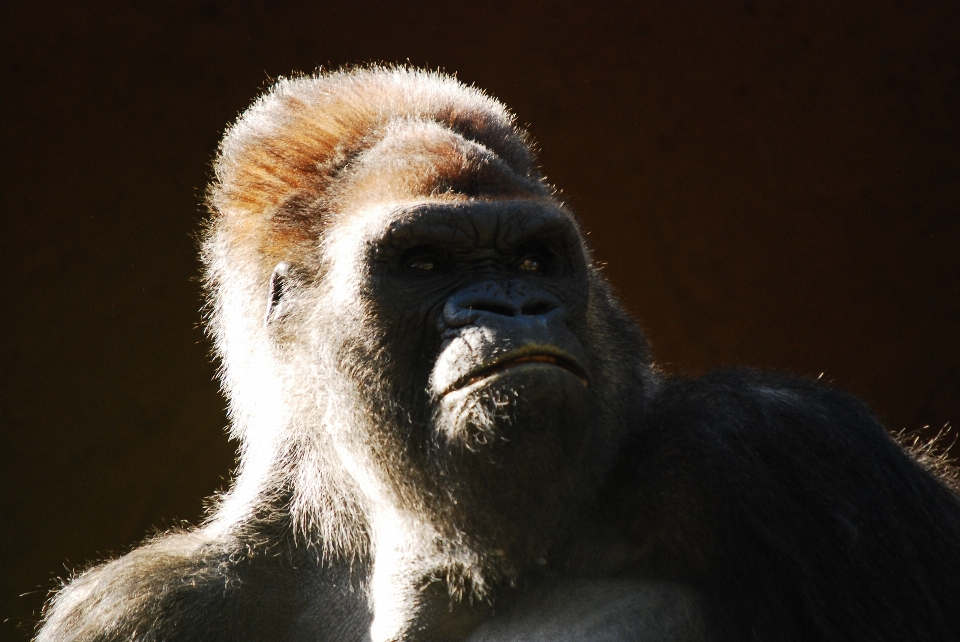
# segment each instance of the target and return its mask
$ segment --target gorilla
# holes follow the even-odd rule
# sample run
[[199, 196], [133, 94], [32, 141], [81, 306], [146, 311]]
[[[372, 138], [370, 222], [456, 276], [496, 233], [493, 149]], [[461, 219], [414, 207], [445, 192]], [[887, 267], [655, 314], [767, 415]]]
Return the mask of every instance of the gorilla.
[[445, 75], [406, 68], [368, 67], [280, 80], [230, 127], [219, 149], [202, 254], [209, 292], [208, 325], [222, 363], [221, 378], [240, 455], [234, 482], [198, 528], [159, 534], [125, 556], [81, 573], [57, 592], [46, 608], [37, 641], [257, 641], [872, 640], [960, 640], [960, 504], [953, 476], [934, 449], [905, 449], [852, 397], [813, 382], [743, 370], [722, 370], [695, 380], [669, 376], [653, 367], [645, 337], [619, 305], [592, 258], [577, 219], [539, 171], [528, 136], [498, 101]]

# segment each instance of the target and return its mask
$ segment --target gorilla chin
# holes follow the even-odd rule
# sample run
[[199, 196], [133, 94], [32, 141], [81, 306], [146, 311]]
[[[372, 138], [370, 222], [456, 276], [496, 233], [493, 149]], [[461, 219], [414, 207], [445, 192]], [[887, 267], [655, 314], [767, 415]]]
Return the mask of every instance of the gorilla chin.
[[440, 417], [436, 424], [446, 440], [471, 445], [483, 444], [494, 438], [510, 443], [524, 440], [527, 435], [536, 435], [538, 439], [559, 438], [565, 447], [575, 453], [584, 436], [589, 417], [590, 397], [588, 380], [572, 358], [541, 354], [508, 355], [508, 359], [485, 365], [469, 374], [467, 378], [444, 393], [440, 401]]

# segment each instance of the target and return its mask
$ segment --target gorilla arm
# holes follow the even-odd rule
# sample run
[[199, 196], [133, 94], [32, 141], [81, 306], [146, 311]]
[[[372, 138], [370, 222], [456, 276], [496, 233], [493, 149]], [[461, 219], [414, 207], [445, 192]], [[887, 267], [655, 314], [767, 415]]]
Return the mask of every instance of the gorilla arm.
[[698, 380], [666, 380], [645, 413], [642, 436], [625, 449], [618, 472], [604, 490], [600, 524], [611, 524], [630, 552], [615, 563], [640, 576], [677, 579], [689, 583], [705, 597], [710, 628], [732, 639], [792, 639], [947, 640], [960, 636], [960, 613], [955, 606], [960, 590], [960, 504], [956, 495], [910, 458], [858, 401], [837, 391], [808, 382], [747, 371], [720, 371]]
[[192, 532], [166, 533], [120, 558], [81, 574], [55, 596], [45, 611], [47, 616], [36, 642], [103, 642], [128, 639], [145, 642], [276, 640], [362, 640], [369, 626], [370, 617], [359, 588], [352, 583], [347, 564], [318, 564], [314, 554], [281, 543], [268, 549], [231, 538], [215, 537], [206, 528]]

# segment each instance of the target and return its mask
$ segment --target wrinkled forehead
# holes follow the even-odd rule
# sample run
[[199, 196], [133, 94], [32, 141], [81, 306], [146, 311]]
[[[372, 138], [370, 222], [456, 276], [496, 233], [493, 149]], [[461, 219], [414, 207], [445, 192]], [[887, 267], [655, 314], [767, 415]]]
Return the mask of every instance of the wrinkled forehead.
[[577, 248], [583, 246], [578, 224], [573, 214], [557, 202], [550, 199], [483, 199], [461, 200], [439, 198], [378, 203], [352, 212], [333, 229], [326, 240], [328, 255], [360, 260], [381, 248], [406, 248], [423, 245], [459, 250], [482, 248], [498, 249], [511, 247], [533, 239], [548, 241], [556, 247]]
[[428, 201], [424, 202], [397, 203], [367, 213], [363, 234], [367, 243], [391, 246], [408, 246], [412, 244], [428, 244], [449, 247], [496, 247], [505, 246], [533, 236], [567, 237], [569, 242], [579, 242], [579, 234], [571, 215], [557, 203], [547, 200], [521, 199], [478, 199], [463, 202]]

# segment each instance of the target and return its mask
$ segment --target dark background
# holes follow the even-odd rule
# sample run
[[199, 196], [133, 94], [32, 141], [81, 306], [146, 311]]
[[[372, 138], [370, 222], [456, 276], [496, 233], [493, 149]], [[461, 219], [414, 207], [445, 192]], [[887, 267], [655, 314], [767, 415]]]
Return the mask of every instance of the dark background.
[[380, 60], [443, 68], [503, 99], [536, 136], [545, 168], [583, 218], [599, 260], [652, 339], [657, 361], [672, 372], [699, 373], [723, 364], [744, 364], [823, 378], [864, 398], [892, 430], [960, 423], [960, 3], [796, 1], [790, 2], [528, 2], [314, 2], [300, 6], [281, 2], [0, 3], [0, 266], [0, 438], [0, 639], [26, 639], [55, 577], [98, 557], [127, 550], [152, 530], [199, 519], [205, 496], [225, 487], [234, 456], [201, 322], [196, 239], [211, 160], [226, 125], [278, 74]]

